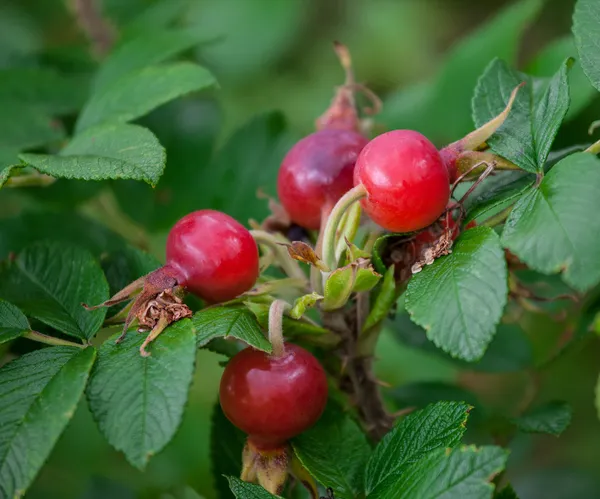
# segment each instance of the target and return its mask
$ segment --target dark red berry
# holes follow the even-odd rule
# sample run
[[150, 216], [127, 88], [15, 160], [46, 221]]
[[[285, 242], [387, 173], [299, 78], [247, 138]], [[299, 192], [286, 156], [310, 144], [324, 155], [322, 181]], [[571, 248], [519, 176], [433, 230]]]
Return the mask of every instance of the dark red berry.
[[394, 232], [409, 232], [419, 230], [435, 222], [446, 208], [450, 194], [448, 171], [434, 145], [420, 133], [408, 130], [396, 130], [379, 135], [365, 146], [356, 163], [354, 178], [355, 185], [363, 184], [367, 192], [367, 197], [361, 201], [364, 209], [371, 219], [385, 229]]
[[284, 355], [276, 357], [254, 349], [248, 348], [235, 355], [227, 364], [220, 383], [220, 403], [225, 414], [234, 425], [248, 434], [250, 440], [255, 446], [266, 449], [279, 447], [293, 437], [309, 428], [319, 419], [326, 405], [328, 390], [325, 372], [315, 357], [303, 348], [292, 344], [286, 344]]
[[355, 131], [335, 129], [323, 129], [305, 137], [295, 144], [285, 157], [279, 171], [277, 188], [279, 199], [293, 222], [307, 229], [317, 229], [321, 226], [322, 209], [332, 208], [342, 195], [352, 188], [355, 163], [360, 152], [367, 143], [367, 139]]
[[205, 300], [212, 303], [230, 300], [253, 287], [259, 274], [259, 258], [257, 246], [254, 239], [248, 230], [230, 216], [214, 210], [200, 210], [189, 214], [178, 221], [169, 233], [166, 246], [167, 266], [175, 270], [178, 283]]

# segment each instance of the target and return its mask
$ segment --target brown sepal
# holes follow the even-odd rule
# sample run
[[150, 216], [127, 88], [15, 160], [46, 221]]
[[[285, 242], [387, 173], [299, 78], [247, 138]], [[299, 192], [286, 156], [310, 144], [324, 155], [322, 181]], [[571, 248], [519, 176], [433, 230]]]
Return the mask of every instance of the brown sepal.
[[286, 246], [289, 254], [292, 259], [315, 266], [317, 268], [322, 271], [326, 272], [330, 271], [311, 246], [301, 241], [294, 241], [290, 244], [282, 244]]

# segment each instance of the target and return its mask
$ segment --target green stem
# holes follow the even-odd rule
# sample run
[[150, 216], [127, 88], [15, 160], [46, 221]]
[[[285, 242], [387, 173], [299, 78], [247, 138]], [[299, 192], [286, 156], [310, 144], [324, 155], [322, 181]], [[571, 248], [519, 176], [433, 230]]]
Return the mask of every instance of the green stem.
[[265, 231], [259, 230], [250, 230], [251, 233], [257, 244], [267, 246], [275, 253], [277, 262], [288, 276], [293, 278], [300, 279], [304, 282], [307, 282], [307, 277], [297, 262], [290, 257], [282, 241], [280, 241], [273, 235]]
[[504, 209], [498, 213], [490, 217], [480, 224], [482, 226], [490, 227], [492, 228], [505, 222], [512, 210], [514, 206], [512, 205]]
[[600, 152], [600, 140], [599, 140], [587, 148], [585, 151], [593, 154], [599, 154]]
[[367, 196], [366, 188], [361, 184], [359, 184], [345, 194], [336, 204], [328, 217], [326, 226], [323, 235], [323, 251], [322, 258], [325, 264], [329, 269], [333, 270], [337, 269], [336, 248], [336, 238], [339, 226], [346, 211], [357, 201]]
[[22, 336], [31, 340], [50, 345], [59, 346], [70, 346], [80, 348], [84, 348], [87, 346], [81, 344], [45, 335], [36, 331], [31, 330], [27, 332]]

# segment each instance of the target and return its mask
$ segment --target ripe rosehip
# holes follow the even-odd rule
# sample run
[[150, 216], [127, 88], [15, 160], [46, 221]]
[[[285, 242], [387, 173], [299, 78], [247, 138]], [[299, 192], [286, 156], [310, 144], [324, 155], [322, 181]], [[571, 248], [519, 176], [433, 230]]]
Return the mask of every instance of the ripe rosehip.
[[254, 285], [259, 274], [259, 257], [256, 242], [248, 230], [230, 216], [214, 210], [200, 210], [189, 214], [178, 221], [169, 233], [166, 246], [167, 266], [174, 269], [178, 283], [208, 302], [220, 302], [229, 300], [250, 289]]
[[445, 210], [450, 194], [448, 171], [434, 145], [420, 133], [408, 130], [395, 130], [378, 136], [368, 143], [362, 151], [357, 161], [354, 176], [355, 185], [363, 184], [368, 196], [361, 201], [363, 208], [372, 220], [387, 230], [395, 232], [409, 232], [421, 229], [433, 223]]
[[293, 222], [307, 229], [320, 229], [322, 208], [332, 207], [346, 191], [352, 188], [355, 162], [360, 152], [367, 143], [367, 139], [355, 131], [338, 129], [323, 129], [305, 137], [295, 144], [285, 157], [279, 170], [277, 187], [279, 199]]
[[220, 403], [225, 414], [232, 423], [249, 435], [248, 440], [258, 447], [266, 449], [279, 447], [293, 437], [309, 428], [319, 419], [326, 405], [328, 390], [325, 372], [315, 357], [303, 348], [292, 344], [286, 344], [284, 355], [277, 357], [249, 348], [241, 351], [230, 360], [225, 369], [220, 384]]

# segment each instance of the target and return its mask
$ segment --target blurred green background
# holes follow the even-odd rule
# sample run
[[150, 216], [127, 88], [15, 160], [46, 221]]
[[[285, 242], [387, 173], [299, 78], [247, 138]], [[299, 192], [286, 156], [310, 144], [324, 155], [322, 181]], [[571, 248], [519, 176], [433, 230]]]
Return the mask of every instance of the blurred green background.
[[[225, 210], [244, 221], [266, 215], [265, 200], [255, 200], [255, 187], [261, 186], [272, 195], [278, 162], [295, 138], [311, 132], [315, 118], [325, 110], [343, 75], [330, 44], [338, 39], [350, 47], [358, 80], [369, 85], [386, 103], [375, 130], [399, 127], [416, 128], [440, 145], [458, 139], [471, 129], [469, 101], [478, 75], [492, 58], [498, 55], [540, 76], [551, 75], [565, 56], [576, 55], [569, 34], [573, 1], [523, 1], [513, 7], [501, 0], [178, 0], [155, 2], [146, 0], [103, 0], [104, 14], [123, 37], [145, 24], [191, 26], [212, 41], [184, 54], [213, 70], [221, 89], [184, 98], [157, 110], [142, 121], [158, 135], [168, 154], [167, 171], [156, 190], [136, 182], [88, 183], [62, 180], [47, 188], [0, 190], [0, 228], [18, 226], [24, 240], [52, 236], [53, 231], [68, 228], [44, 227], [26, 217], [41, 212], [79, 214], [91, 217], [162, 259], [167, 230], [180, 216], [194, 209], [211, 207]], [[564, 399], [574, 406], [574, 422], [561, 438], [519, 435], [510, 442], [512, 453], [508, 473], [522, 499], [600, 498], [600, 428], [593, 401], [600, 346], [596, 338], [579, 345], [537, 375], [521, 370], [505, 374], [474, 372], [414, 343], [399, 341], [392, 324], [379, 344], [378, 377], [397, 388], [385, 390], [391, 406], [401, 408], [420, 385], [422, 397], [444, 397], [454, 385], [473, 391], [478, 400], [472, 421], [485, 411], [511, 415], [528, 399], [532, 386], [540, 386], [535, 400]], [[165, 450], [152, 459], [145, 473], [137, 471], [104, 441], [83, 402], [27, 496], [34, 499], [182, 497], [185, 484], [207, 498], [214, 497], [209, 458], [210, 413], [215, 402], [221, 368], [219, 355], [199, 350], [195, 377], [181, 429]], [[84, 101], [96, 62], [67, 2], [56, 0], [2, 0], [0, 7], [0, 67], [52, 66], [80, 82], [72, 99]], [[571, 76], [573, 109], [555, 147], [588, 142], [587, 125], [600, 116], [600, 102], [576, 66]], [[534, 346], [524, 355], [544, 360], [570, 322], [522, 309], [514, 312]], [[471, 433], [472, 441], [490, 441], [477, 427]], [[0, 241], [0, 252], [14, 249]]]

